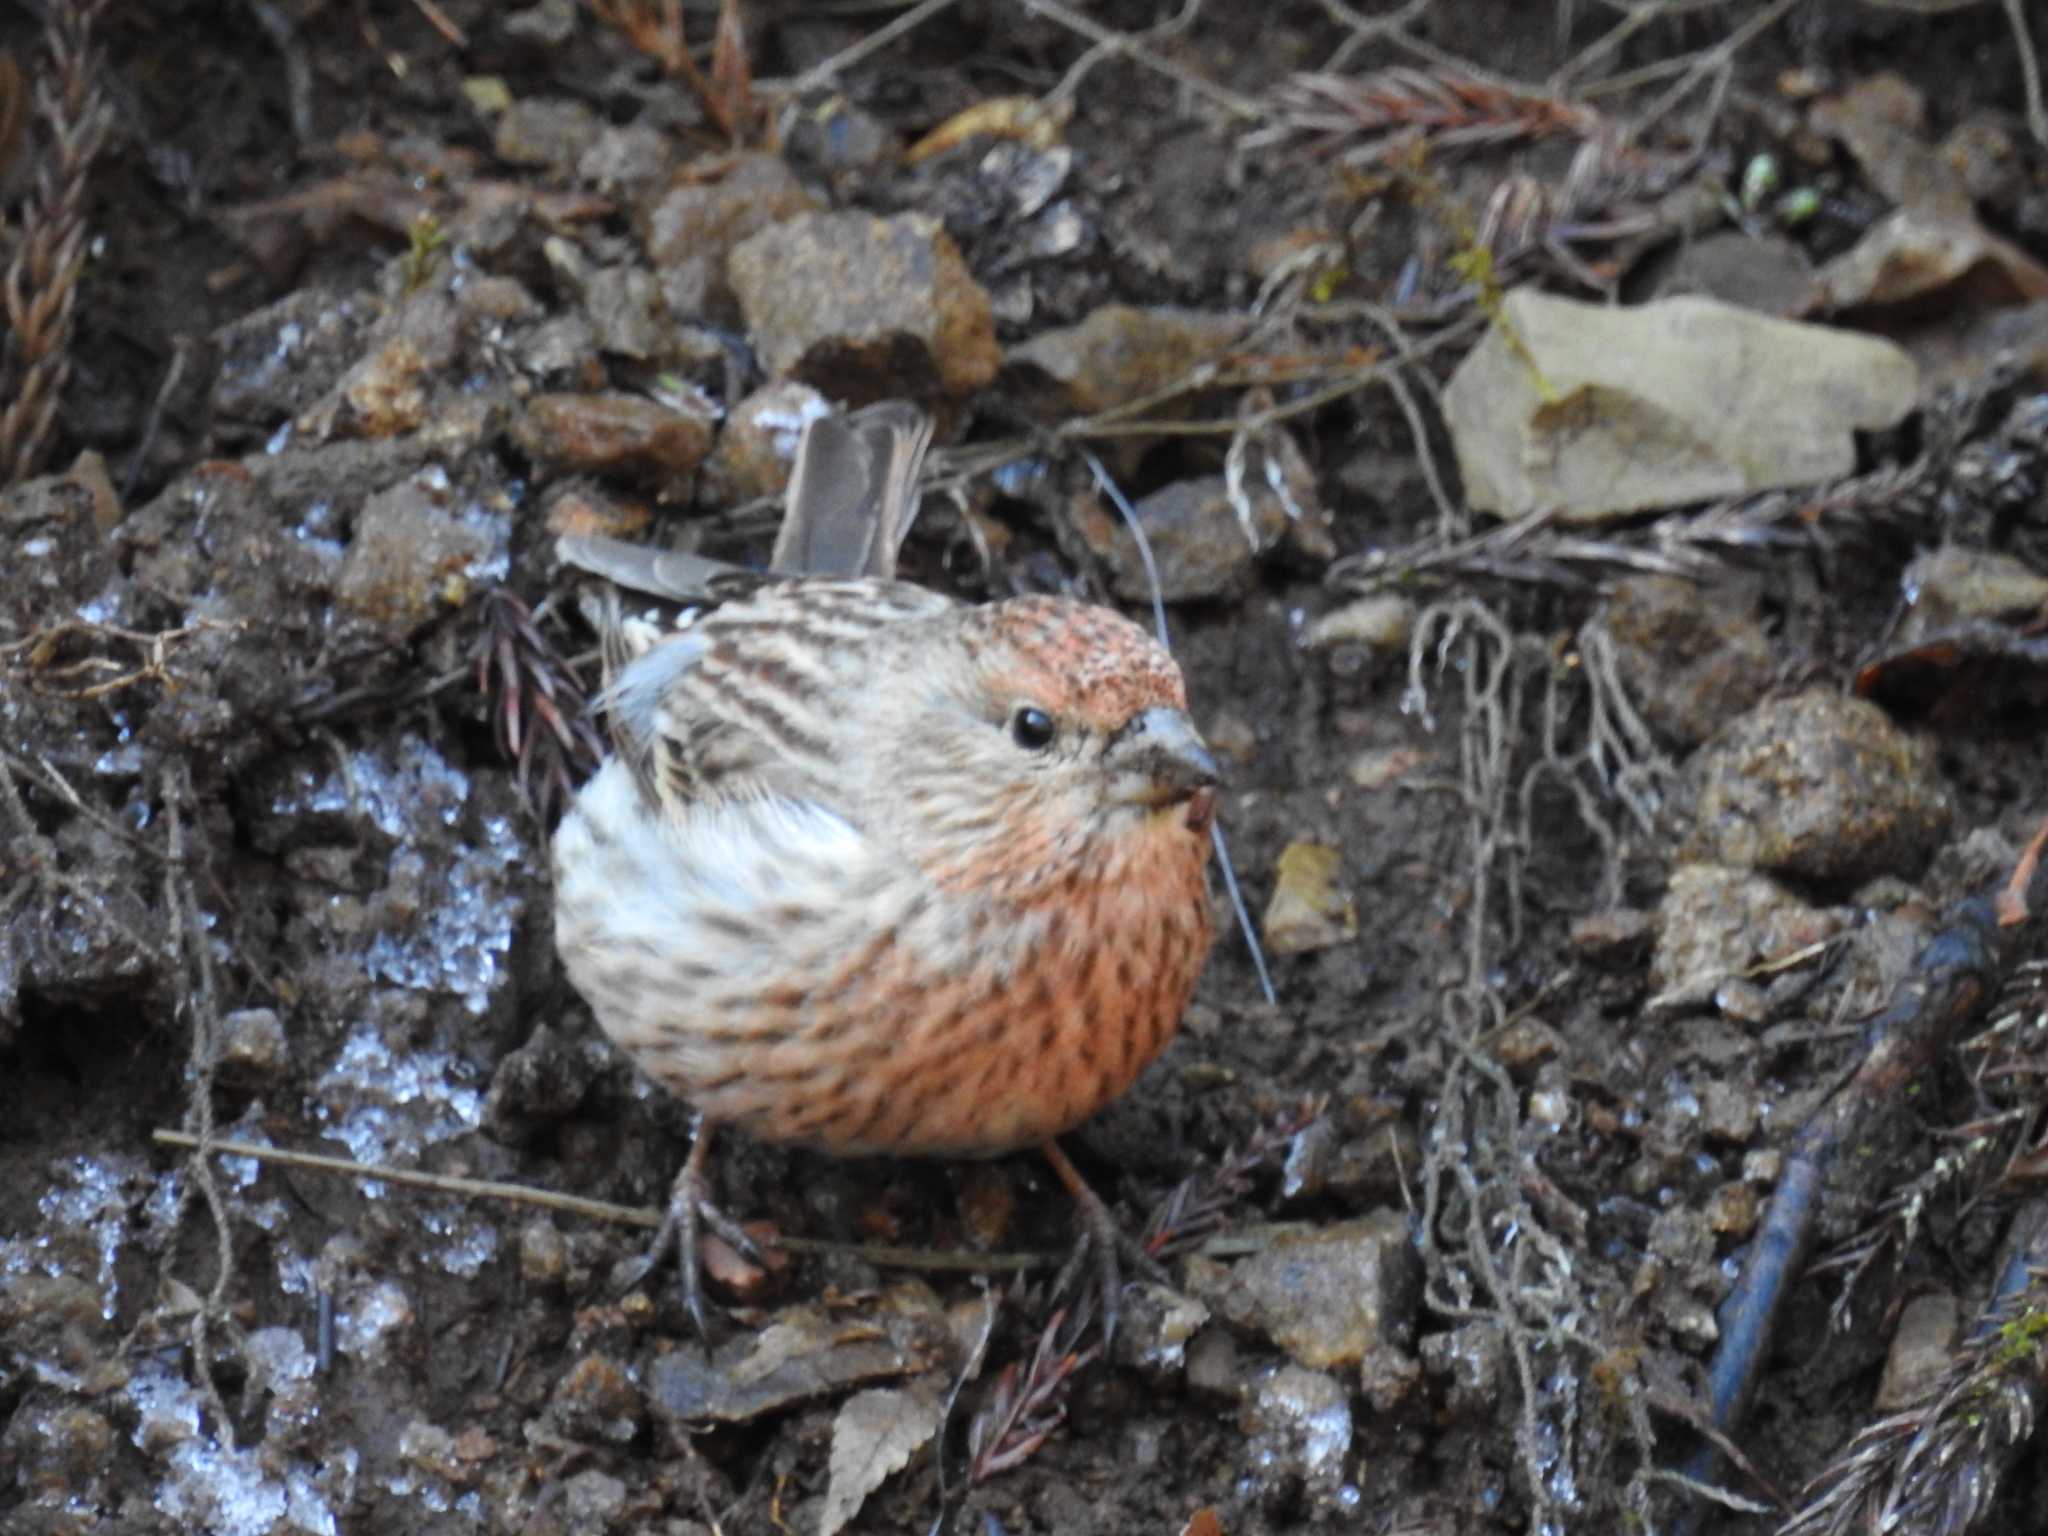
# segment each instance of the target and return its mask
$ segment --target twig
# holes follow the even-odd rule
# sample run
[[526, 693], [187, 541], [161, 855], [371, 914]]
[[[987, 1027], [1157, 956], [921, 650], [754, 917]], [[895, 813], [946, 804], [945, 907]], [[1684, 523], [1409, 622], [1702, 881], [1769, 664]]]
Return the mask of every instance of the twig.
[[0, 418], [0, 487], [17, 483], [38, 471], [48, 451], [57, 410], [68, 376], [77, 287], [86, 257], [85, 197], [91, 168], [104, 143], [111, 118], [98, 81], [99, 58], [92, 48], [92, 29], [104, 0], [53, 0], [45, 18], [51, 75], [36, 91], [37, 106], [53, 138], [39, 165], [36, 189], [23, 220], [23, 239], [6, 274], [4, 307], [11, 331], [0, 371], [0, 397], [9, 401]]
[[1070, 1328], [1066, 1310], [1055, 1311], [1044, 1327], [1027, 1370], [1014, 1361], [1003, 1369], [990, 1402], [973, 1418], [968, 1431], [969, 1481], [973, 1485], [1019, 1465], [1033, 1454], [1066, 1418], [1066, 1389], [1073, 1373], [1099, 1356], [1099, 1345], [1077, 1351], [1072, 1347], [1091, 1320], [1084, 1309], [1075, 1314]]
[[[1726, 1431], [1737, 1432], [1775, 1340], [1776, 1323], [1812, 1242], [1829, 1173], [1836, 1161], [1867, 1142], [1885, 1116], [1899, 1110], [1905, 1086], [1921, 1080], [1964, 1022], [1981, 1008], [2017, 945], [1999, 930], [1991, 895], [1959, 901], [1945, 926], [1924, 945], [1889, 1006], [1865, 1027], [1871, 1046], [1852, 1078], [1825, 1103], [1799, 1133], [1736, 1288], [1720, 1310], [1722, 1337], [1708, 1372], [1714, 1424]], [[1716, 1457], [1710, 1448], [1698, 1454], [1686, 1470], [1703, 1481], [1712, 1481]], [[2028, 905], [2038, 911], [2038, 888]]]
[[1347, 29], [1347, 36], [1323, 63], [1321, 73], [1337, 73], [1360, 48], [1377, 39], [1401, 33], [1409, 23], [1427, 9], [1435, 0], [1410, 0], [1397, 11], [1382, 17], [1366, 17], [1352, 10], [1340, 0], [1320, 0], [1324, 11], [1329, 17]]
[[922, 0], [919, 4], [855, 43], [815, 65], [793, 81], [786, 84], [764, 82], [764, 89], [773, 89], [790, 96], [802, 96], [878, 52], [959, 1], [955, 0]]
[[[539, 1208], [652, 1230], [660, 1228], [664, 1212], [578, 1197], [513, 1183], [481, 1180], [357, 1162], [351, 1159], [301, 1152], [238, 1141], [211, 1139], [204, 1144], [213, 1154], [249, 1158], [260, 1162]], [[774, 1244], [793, 1253], [854, 1257], [881, 1267], [940, 1272], [1003, 1272], [1054, 1268], [1064, 1261], [1062, 1255], [1032, 1252], [986, 1253], [848, 1244], [778, 1234]], [[198, 1148], [198, 1136], [160, 1128], [153, 1133], [154, 1142], [168, 1147]]]
[[[1060, 0], [1018, 0], [1024, 8], [1093, 41], [1104, 57], [1117, 53], [1177, 83], [1241, 121], [1262, 121], [1266, 111], [1258, 102], [1193, 74], [1159, 55], [1134, 36], [1119, 33], [1071, 9]], [[1202, 0], [1186, 0], [1182, 14], [1164, 25], [1177, 30], [1186, 25], [1199, 10]], [[1054, 92], [1055, 97], [1079, 84], [1072, 71]], [[1100, 60], [1093, 54], [1083, 61], [1090, 65]]]

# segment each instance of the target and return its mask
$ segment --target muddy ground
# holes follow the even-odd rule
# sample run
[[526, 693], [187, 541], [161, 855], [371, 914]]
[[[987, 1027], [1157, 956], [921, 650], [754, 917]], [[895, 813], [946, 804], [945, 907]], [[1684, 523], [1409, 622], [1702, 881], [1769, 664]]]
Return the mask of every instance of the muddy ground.
[[[1005, 369], [949, 336], [789, 366], [836, 400], [914, 393], [941, 417], [939, 476], [906, 564], [967, 599], [1055, 587], [1143, 608], [1080, 444], [1139, 497], [1228, 472], [1242, 413], [1282, 408], [1253, 450], [1293, 498], [1250, 545], [1221, 491], [1176, 517], [1169, 616], [1197, 715], [1230, 770], [1222, 817], [1277, 1001], [1230, 920], [1176, 1043], [1072, 1149], [1133, 1231], [1158, 1231], [1176, 1290], [1133, 1293], [1115, 1351], [1056, 1323], [1053, 1267], [975, 1275], [977, 1253], [1061, 1255], [1071, 1218], [1045, 1167], [846, 1163], [728, 1140], [717, 1171], [726, 1207], [808, 1247], [766, 1273], [728, 1264], [708, 1360], [664, 1275], [627, 1287], [645, 1232], [598, 1216], [159, 1145], [164, 1129], [651, 1208], [685, 1149], [687, 1117], [606, 1045], [551, 954], [547, 790], [588, 768], [535, 710], [594, 666], [551, 536], [589, 526], [759, 563], [773, 519], [749, 468], [535, 402], [611, 391], [715, 424], [777, 372], [763, 311], [655, 244], [664, 188], [721, 182], [734, 135], [694, 90], [584, 8], [314, 3], [116, 7], [95, 32], [111, 129], [88, 189], [90, 248], [48, 476], [0, 504], [0, 1529], [49, 1532], [1114, 1531], [1776, 1529], [1872, 1420], [1888, 1359], [1959, 1401], [2020, 1406], [1951, 1440], [1926, 1401], [1861, 1453], [1872, 1500], [1922, 1427], [1969, 1491], [1909, 1468], [1902, 1485], [1948, 1501], [1916, 1529], [2040, 1530], [2048, 1488], [2024, 1454], [2039, 1293], [2011, 1301], [1998, 1358], [1971, 1326], [2028, 1234], [2044, 1065], [2028, 935], [1963, 905], [2007, 879], [2043, 810], [2039, 641], [2048, 425], [2030, 352], [1966, 339], [2024, 307], [2028, 274], [1850, 310], [1851, 324], [1947, 348], [1949, 376], [1823, 493], [1730, 501], [1719, 524], [1627, 517], [1568, 547], [1547, 530], [1498, 545], [1462, 506], [1435, 394], [1499, 291], [1471, 285], [1475, 222], [1511, 171], [1556, 194], [1574, 148], [1497, 105], [1473, 141], [1350, 164], [1313, 133], [1257, 142], [1292, 71], [1445, 67], [1570, 86], [1621, 124], [1700, 67], [1642, 138], [1667, 181], [1613, 192], [1603, 212], [1718, 176], [1706, 224], [1498, 248], [1503, 279], [1648, 298], [1675, 250], [1719, 221], [1825, 261], [1853, 247], [1899, 195], [1807, 123], [1807, 104], [1893, 70], [1927, 103], [1918, 139], [1988, 122], [2000, 175], [1974, 198], [1986, 231], [2048, 260], [2048, 159], [2026, 130], [2019, 58], [2003, 7], [1679, 6], [1637, 27], [1606, 5], [1196, 6], [1122, 57], [1028, 4], [958, 4], [785, 101], [776, 92], [901, 12], [856, 6], [743, 5], [755, 88], [722, 98], [756, 144], [774, 121], [797, 196], [817, 207], [938, 218], [991, 313]], [[1819, 1169], [1820, 1200], [1739, 1412], [1708, 1386], [1787, 1169]], [[1079, 383], [1019, 373], [1017, 354], [1112, 304], [1180, 307]], [[1796, 853], [1735, 859], [1714, 828], [1768, 801], [1813, 811]], [[1814, 205], [1770, 228], [1741, 178], [1766, 153]], [[1911, 613], [1936, 546], [1966, 556], [1956, 621]], [[845, 272], [858, 303], [923, 302], [915, 273]], [[1040, 110], [981, 119], [911, 161], [903, 151], [979, 103], [1020, 96]], [[1188, 434], [1110, 422], [1140, 380]], [[1201, 340], [1257, 304], [1282, 322], [1230, 353]], [[1131, 34], [1162, 22], [1150, 6], [1102, 4], [1080, 19]], [[12, 11], [0, 40], [37, 80], [39, 27]], [[1860, 1105], [1823, 1156], [1810, 1138], [1847, 1084]], [[19, 207], [46, 151], [32, 130], [7, 175]], [[504, 750], [512, 698], [539, 744], [523, 769]], [[1701, 1457], [1698, 1428], [1718, 1415], [1744, 1464]], [[1719, 1511], [1680, 1488], [1680, 1471], [1742, 1502]], [[1392, 128], [1442, 132], [1401, 92]], [[1464, 325], [1398, 371], [1385, 359]]]

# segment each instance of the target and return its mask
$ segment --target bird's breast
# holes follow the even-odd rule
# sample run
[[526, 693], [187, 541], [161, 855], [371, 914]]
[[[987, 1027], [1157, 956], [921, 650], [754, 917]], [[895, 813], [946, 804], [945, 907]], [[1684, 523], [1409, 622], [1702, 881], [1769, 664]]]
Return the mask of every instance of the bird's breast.
[[647, 817], [616, 764], [587, 787], [557, 838], [558, 941], [572, 979], [606, 1031], [652, 1077], [714, 1119], [768, 1140], [807, 1144], [842, 1153], [989, 1155], [1036, 1143], [1070, 1129], [1122, 1094], [1173, 1037], [1214, 937], [1205, 881], [1207, 841], [1166, 815], [1154, 837], [1122, 840], [1111, 857], [1075, 858], [1021, 893], [1013, 882], [945, 887], [827, 811], [764, 803], [730, 807], [679, 828]]

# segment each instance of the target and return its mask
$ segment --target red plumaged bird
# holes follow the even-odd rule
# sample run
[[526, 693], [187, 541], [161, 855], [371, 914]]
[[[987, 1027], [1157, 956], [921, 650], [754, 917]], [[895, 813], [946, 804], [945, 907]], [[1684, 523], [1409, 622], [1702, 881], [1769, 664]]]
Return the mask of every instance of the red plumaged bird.
[[697, 1140], [675, 1189], [663, 1235], [681, 1239], [686, 1304], [703, 1327], [695, 1248], [700, 1221], [745, 1242], [708, 1199], [703, 1166], [715, 1125], [838, 1154], [985, 1156], [1038, 1146], [1078, 1201], [1104, 1268], [1105, 1324], [1113, 1329], [1119, 1283], [1114, 1223], [1054, 1140], [1120, 1096], [1174, 1035], [1214, 939], [1206, 873], [1218, 771], [1188, 713], [1180, 667], [1148, 633], [1113, 610], [1037, 595], [975, 607], [891, 578], [930, 428], [919, 411], [893, 403], [812, 423], [800, 447], [776, 564], [805, 571], [732, 582], [699, 561], [596, 540], [564, 541], [570, 561], [636, 587], [686, 596], [739, 589], [678, 630], [607, 624], [609, 759], [578, 795], [554, 838], [557, 950], [603, 1029], [650, 1077], [700, 1112]]

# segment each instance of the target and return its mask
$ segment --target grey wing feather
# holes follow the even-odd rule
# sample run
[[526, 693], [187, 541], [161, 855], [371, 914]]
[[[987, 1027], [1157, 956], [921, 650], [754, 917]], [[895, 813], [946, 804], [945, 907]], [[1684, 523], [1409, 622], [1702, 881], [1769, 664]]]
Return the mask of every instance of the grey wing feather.
[[555, 541], [559, 561], [635, 592], [682, 603], [700, 604], [731, 595], [733, 588], [757, 584], [760, 578], [743, 567], [681, 551], [662, 549], [601, 536], [564, 534]]
[[815, 418], [805, 426], [790, 484], [787, 509], [770, 562], [776, 573], [844, 577], [894, 577], [898, 552], [918, 508], [917, 482], [934, 428], [929, 416], [909, 402], [889, 400], [847, 415]]

